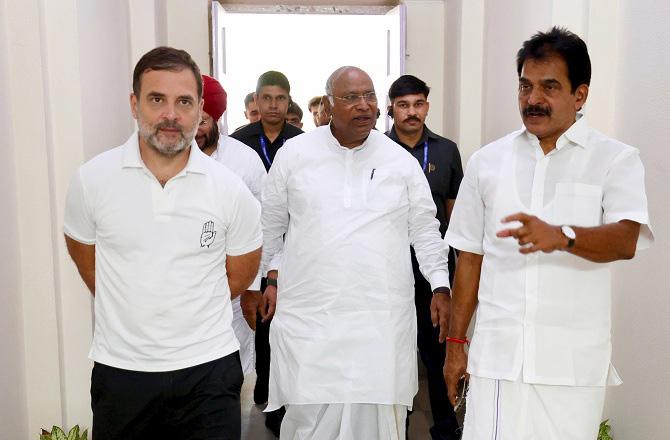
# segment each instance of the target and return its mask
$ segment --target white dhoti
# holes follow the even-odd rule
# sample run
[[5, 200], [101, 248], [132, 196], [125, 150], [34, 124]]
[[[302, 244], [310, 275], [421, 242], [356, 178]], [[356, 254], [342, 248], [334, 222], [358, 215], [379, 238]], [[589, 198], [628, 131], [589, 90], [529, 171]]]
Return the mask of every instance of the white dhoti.
[[232, 325], [235, 335], [239, 341], [240, 349], [239, 351], [242, 369], [245, 375], [253, 372], [255, 367], [255, 356], [254, 331], [250, 328], [245, 319], [242, 312], [240, 302], [240, 295], [232, 301], [233, 316]]
[[308, 404], [306, 405], [287, 405], [286, 414], [281, 425], [280, 440], [405, 440], [406, 419], [408, 407], [404, 405], [360, 404]]
[[466, 400], [467, 405], [462, 440], [574, 440], [596, 440], [603, 409], [606, 389], [604, 386], [590, 387], [543, 385], [529, 384], [471, 376], [468, 394]]

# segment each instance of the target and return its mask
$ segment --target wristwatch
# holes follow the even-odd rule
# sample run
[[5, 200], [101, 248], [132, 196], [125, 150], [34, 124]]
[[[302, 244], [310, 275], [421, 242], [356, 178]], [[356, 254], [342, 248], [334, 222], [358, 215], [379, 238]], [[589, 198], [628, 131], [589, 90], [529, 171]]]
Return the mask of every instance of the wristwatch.
[[576, 234], [573, 228], [567, 225], [563, 225], [562, 227], [561, 225], [561, 231], [566, 238], [567, 236], [568, 240], [567, 249], [569, 249], [573, 247], [575, 243], [576, 235]]
[[433, 290], [433, 294], [441, 293], [445, 293], [449, 295], [450, 295], [450, 289], [444, 286], [440, 286]]

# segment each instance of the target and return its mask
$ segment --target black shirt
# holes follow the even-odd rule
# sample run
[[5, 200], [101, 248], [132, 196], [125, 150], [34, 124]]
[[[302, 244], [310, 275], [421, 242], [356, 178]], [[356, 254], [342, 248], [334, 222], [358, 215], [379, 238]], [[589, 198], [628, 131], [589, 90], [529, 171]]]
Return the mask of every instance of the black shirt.
[[[303, 133], [303, 131], [291, 124], [285, 123], [279, 135], [274, 142], [270, 142], [268, 138], [264, 133], [261, 121], [249, 124], [241, 128], [230, 135], [231, 137], [240, 141], [252, 148], [257, 152], [267, 171], [268, 171], [279, 148], [281, 148], [286, 140]], [[265, 147], [264, 153], [261, 142], [261, 136], [263, 136]]]
[[456, 198], [463, 175], [463, 171], [460, 154], [456, 144], [450, 140], [433, 133], [424, 125], [422, 137], [413, 149], [402, 143], [398, 138], [394, 125], [386, 135], [409, 151], [423, 166], [424, 158], [424, 143], [427, 142], [428, 152], [426, 166], [424, 172], [427, 178], [437, 210], [437, 218], [440, 222], [440, 232], [444, 236], [448, 225], [447, 212], [447, 200]]

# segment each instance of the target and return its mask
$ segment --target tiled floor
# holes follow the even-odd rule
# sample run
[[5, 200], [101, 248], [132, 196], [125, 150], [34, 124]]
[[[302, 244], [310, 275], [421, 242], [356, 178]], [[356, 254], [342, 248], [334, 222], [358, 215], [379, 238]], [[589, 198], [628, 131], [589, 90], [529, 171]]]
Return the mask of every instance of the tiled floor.
[[[242, 440], [275, 440], [276, 438], [265, 427], [264, 422], [265, 418], [262, 412], [263, 406], [255, 405], [253, 401], [253, 389], [255, 382], [255, 375], [251, 374], [245, 378], [241, 393], [242, 411]], [[409, 440], [429, 440], [430, 438], [428, 431], [432, 424], [432, 420], [426, 387], [427, 383], [421, 367], [419, 369], [419, 391], [414, 401], [414, 411], [410, 418]]]

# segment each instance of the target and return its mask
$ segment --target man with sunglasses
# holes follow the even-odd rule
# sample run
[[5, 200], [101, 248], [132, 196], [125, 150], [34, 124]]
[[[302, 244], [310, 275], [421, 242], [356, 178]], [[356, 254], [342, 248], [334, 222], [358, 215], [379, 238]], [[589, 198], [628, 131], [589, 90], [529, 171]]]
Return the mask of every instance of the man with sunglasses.
[[340, 438], [404, 440], [406, 415], [417, 389], [416, 326], [410, 245], [414, 246], [421, 270], [435, 292], [450, 292], [446, 249], [441, 241], [436, 211], [427, 181], [419, 165], [406, 150], [376, 130], [377, 98], [371, 78], [357, 67], [341, 67], [328, 77], [325, 96], [332, 108], [331, 123], [288, 141], [277, 155], [263, 191], [264, 265], [269, 281], [264, 296], [269, 315], [275, 313], [270, 338], [272, 353], [268, 411], [287, 405], [286, 414], [281, 429], [281, 438], [321, 439]]

